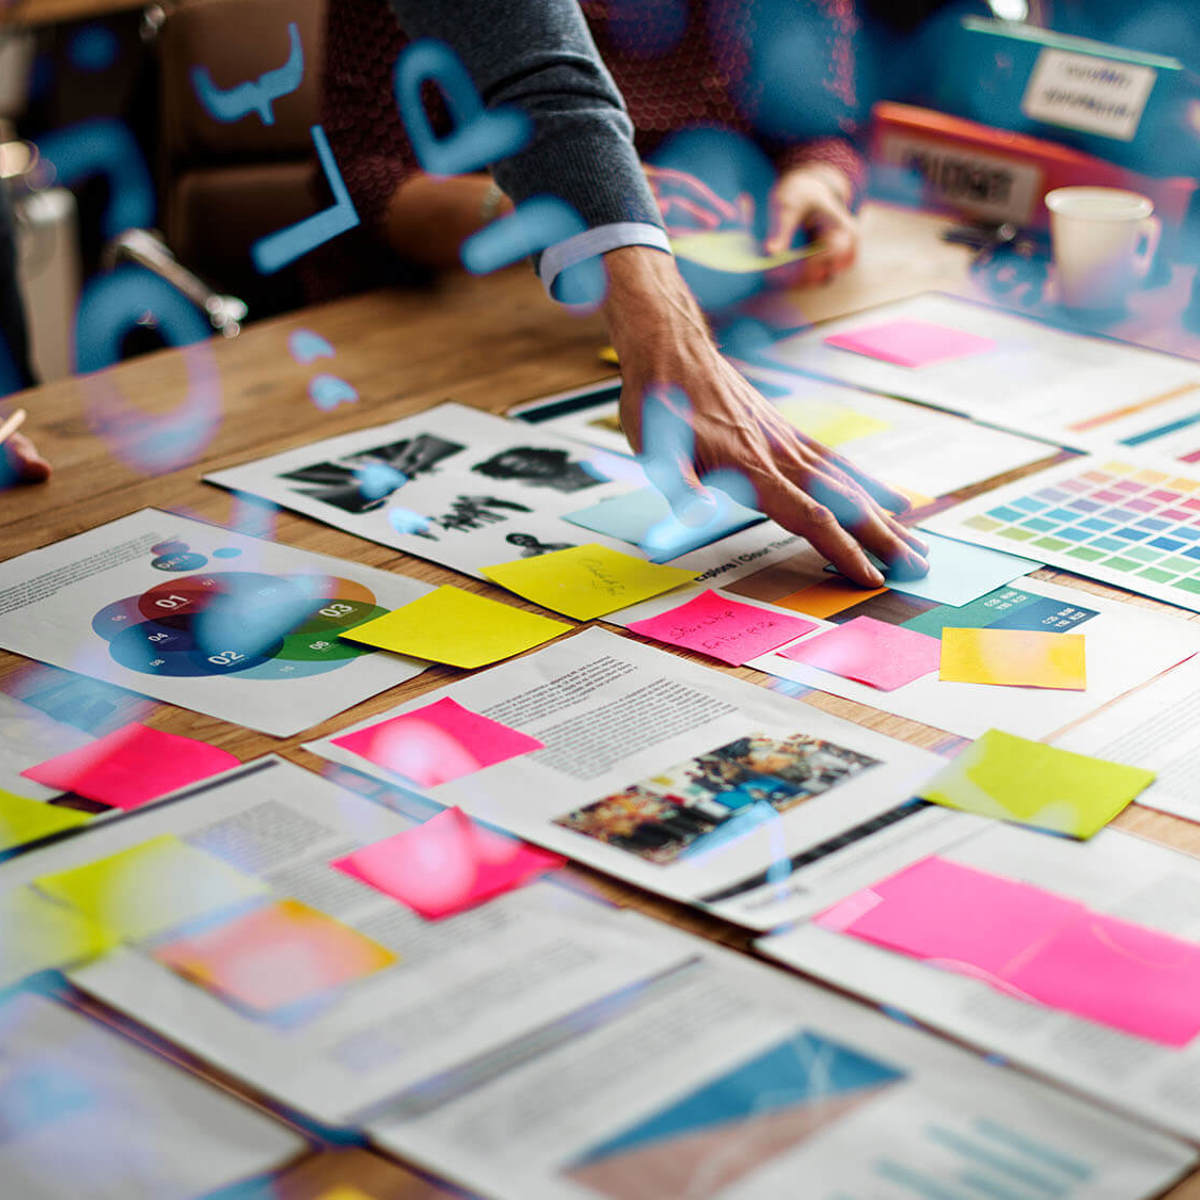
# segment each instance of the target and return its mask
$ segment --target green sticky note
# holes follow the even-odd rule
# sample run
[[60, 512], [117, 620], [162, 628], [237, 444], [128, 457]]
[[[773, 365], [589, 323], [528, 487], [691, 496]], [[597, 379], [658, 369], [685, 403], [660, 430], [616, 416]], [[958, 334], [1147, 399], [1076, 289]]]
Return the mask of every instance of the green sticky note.
[[12, 987], [31, 974], [48, 969], [60, 969], [86, 961], [112, 948], [119, 941], [113, 932], [83, 914], [49, 900], [27, 887], [21, 887], [0, 895], [0, 976], [0, 988]]
[[33, 800], [0, 788], [0, 851], [6, 851], [88, 822], [93, 814]]
[[1090, 838], [1119, 813], [1156, 777], [1154, 772], [1067, 751], [991, 729], [919, 790], [920, 797], [946, 806], [1080, 838]]
[[39, 877], [34, 884], [42, 893], [66, 903], [81, 914], [115, 931], [120, 937], [136, 942], [214, 912], [269, 893], [269, 887], [258, 879], [246, 875], [217, 858], [170, 835], [162, 835], [108, 857], [63, 872]]

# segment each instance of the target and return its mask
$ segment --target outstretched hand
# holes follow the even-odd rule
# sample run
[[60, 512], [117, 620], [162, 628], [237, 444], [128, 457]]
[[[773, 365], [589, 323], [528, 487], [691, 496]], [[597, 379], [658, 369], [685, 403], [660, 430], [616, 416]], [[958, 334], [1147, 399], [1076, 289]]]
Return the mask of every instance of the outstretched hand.
[[44, 481], [51, 474], [51, 467], [48, 461], [41, 456], [32, 441], [23, 433], [14, 433], [0, 447], [0, 473], [10, 482], [32, 483]]
[[804, 537], [847, 577], [866, 587], [882, 586], [883, 576], [864, 551], [870, 551], [897, 575], [913, 577], [927, 573], [926, 545], [896, 518], [908, 507], [904, 497], [824, 446], [798, 432], [719, 354], [698, 308], [670, 256], [644, 247], [625, 247], [604, 256], [610, 282], [604, 310], [623, 371], [621, 421], [634, 450], [642, 451], [647, 406], [664, 406], [675, 418], [691, 422], [690, 451], [654, 474], [669, 474], [676, 482], [663, 488], [679, 516], [704, 499], [700, 475], [722, 469], [736, 471], [754, 489], [758, 508], [787, 529]]

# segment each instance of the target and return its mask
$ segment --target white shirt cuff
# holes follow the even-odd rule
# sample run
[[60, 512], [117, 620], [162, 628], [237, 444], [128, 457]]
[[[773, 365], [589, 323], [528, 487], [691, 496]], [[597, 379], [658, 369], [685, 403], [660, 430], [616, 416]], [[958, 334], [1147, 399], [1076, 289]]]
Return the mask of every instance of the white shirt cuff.
[[551, 246], [542, 253], [538, 269], [540, 278], [551, 297], [555, 299], [555, 284], [561, 272], [586, 260], [625, 246], [643, 245], [671, 253], [669, 238], [663, 229], [653, 224], [641, 222], [619, 222], [598, 226], [581, 232]]

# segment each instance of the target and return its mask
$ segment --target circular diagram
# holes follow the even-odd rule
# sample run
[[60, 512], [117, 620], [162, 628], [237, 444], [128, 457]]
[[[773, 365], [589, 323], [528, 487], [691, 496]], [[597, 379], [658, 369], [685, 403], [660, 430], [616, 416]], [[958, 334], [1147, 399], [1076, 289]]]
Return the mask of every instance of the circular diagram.
[[103, 607], [92, 620], [93, 630], [108, 641], [110, 654], [120, 665], [148, 675], [186, 677], [236, 674], [239, 678], [276, 680], [325, 674], [371, 650], [339, 640], [338, 633], [385, 613], [369, 589], [348, 579], [319, 575], [273, 576], [249, 571], [227, 571], [179, 577]]

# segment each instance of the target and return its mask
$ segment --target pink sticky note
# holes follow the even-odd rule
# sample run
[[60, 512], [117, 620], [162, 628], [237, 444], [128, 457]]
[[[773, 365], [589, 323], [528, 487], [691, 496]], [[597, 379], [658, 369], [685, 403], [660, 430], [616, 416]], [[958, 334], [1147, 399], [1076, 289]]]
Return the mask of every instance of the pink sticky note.
[[458, 913], [526, 883], [544, 872], [562, 867], [567, 862], [563, 857], [483, 828], [457, 808], [448, 809], [420, 825], [329, 864], [386, 893], [428, 919], [435, 920]]
[[134, 809], [173, 790], [239, 765], [239, 760], [230, 753], [194, 739], [153, 729], [134, 721], [91, 743], [22, 771], [22, 775], [44, 785], [66, 791], [125, 810]]
[[468, 775], [483, 768], [545, 747], [539, 740], [468, 710], [447, 697], [423, 707], [335, 739], [333, 743], [404, 776], [422, 786], [431, 787]]
[[735, 666], [766, 653], [816, 628], [816, 622], [777, 613], [722, 597], [710, 589], [687, 602], [660, 615], [629, 624], [631, 630], [658, 641], [703, 653]]
[[825, 337], [825, 344], [907, 367], [920, 367], [939, 362], [966, 357], [995, 349], [997, 343], [993, 339], [921, 320], [901, 319]]
[[1037, 1001], [1131, 1034], [1173, 1046], [1188, 1045], [1200, 1032], [1200, 945], [1100, 914], [1090, 913], [1062, 927], [1008, 973], [1008, 982]]
[[921, 633], [861, 615], [833, 629], [779, 652], [782, 656], [885, 691], [891, 691], [939, 668], [941, 649], [940, 640]]
[[961, 972], [999, 978], [1016, 955], [1086, 909], [1081, 904], [1022, 883], [986, 873], [935, 856], [926, 859], [848, 898], [816, 918], [819, 925]]

